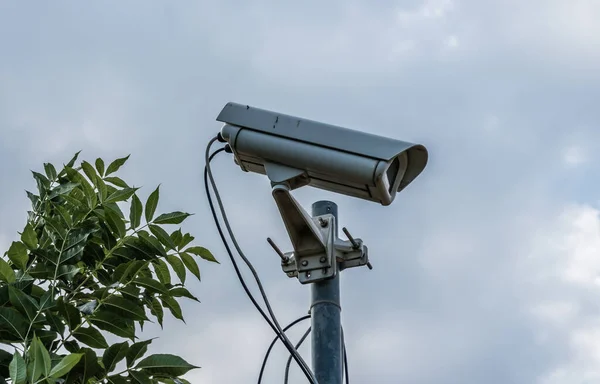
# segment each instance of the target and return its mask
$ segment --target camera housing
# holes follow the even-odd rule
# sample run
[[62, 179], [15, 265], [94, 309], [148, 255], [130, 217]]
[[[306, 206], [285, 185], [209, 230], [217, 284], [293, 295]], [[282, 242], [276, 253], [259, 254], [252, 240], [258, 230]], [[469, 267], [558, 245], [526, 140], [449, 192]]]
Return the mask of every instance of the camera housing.
[[243, 171], [267, 175], [273, 184], [286, 182], [292, 190], [306, 185], [379, 203], [385, 206], [391, 204], [397, 194], [409, 185], [425, 168], [429, 154], [424, 146], [358, 131], [342, 127], [230, 102], [226, 104], [216, 120], [224, 123], [220, 137], [230, 145], [235, 161]]

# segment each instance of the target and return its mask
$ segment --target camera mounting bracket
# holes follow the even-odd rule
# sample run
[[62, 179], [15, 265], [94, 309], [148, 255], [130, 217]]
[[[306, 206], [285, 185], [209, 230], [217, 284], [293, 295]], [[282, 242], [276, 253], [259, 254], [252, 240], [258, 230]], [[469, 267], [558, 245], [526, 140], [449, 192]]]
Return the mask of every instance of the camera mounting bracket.
[[[337, 224], [333, 215], [329, 214], [312, 217], [304, 210], [296, 199], [291, 195], [289, 186], [286, 182], [278, 183], [273, 182], [272, 194], [280, 212], [293, 247], [293, 251], [284, 253], [279, 250], [271, 240], [270, 243], [282, 259], [281, 268], [290, 278], [297, 277], [301, 284], [312, 283], [334, 277], [340, 270], [365, 265], [371, 266], [368, 260], [368, 250], [361, 239], [355, 239], [350, 236], [348, 241], [340, 240], [335, 233]], [[344, 227], [344, 233], [349, 234]]]

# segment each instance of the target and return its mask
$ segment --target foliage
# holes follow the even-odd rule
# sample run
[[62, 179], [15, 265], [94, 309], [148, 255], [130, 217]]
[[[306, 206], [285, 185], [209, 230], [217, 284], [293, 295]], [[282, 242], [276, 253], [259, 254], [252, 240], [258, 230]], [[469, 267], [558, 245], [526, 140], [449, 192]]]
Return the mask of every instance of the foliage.
[[[75, 168], [79, 152], [59, 172], [51, 163], [44, 164], [44, 174], [33, 171], [38, 193], [26, 192], [32, 204], [25, 229], [0, 260], [0, 345], [11, 346], [15, 353], [0, 348], [0, 384], [62, 383], [67, 384], [110, 383], [114, 384], [131, 383], [188, 383], [179, 377], [195, 367], [176, 355], [156, 354], [144, 357], [152, 340], [137, 340], [136, 325], [142, 328], [153, 317], [162, 327], [165, 310], [177, 319], [185, 321], [177, 298], [186, 298], [198, 301], [184, 286], [188, 271], [200, 280], [197, 257], [216, 263], [211, 253], [203, 247], [190, 245], [194, 237], [178, 228], [170, 233], [164, 227], [182, 223], [190, 214], [182, 212], [156, 214], [159, 198], [159, 186], [150, 195], [144, 205], [137, 194], [138, 188], [131, 187], [115, 174], [129, 157], [117, 159], [105, 167], [103, 159], [97, 159], [94, 166], [85, 161]], [[121, 338], [121, 342], [110, 345], [105, 337], [106, 332]], [[172, 277], [171, 268], [177, 278]]]

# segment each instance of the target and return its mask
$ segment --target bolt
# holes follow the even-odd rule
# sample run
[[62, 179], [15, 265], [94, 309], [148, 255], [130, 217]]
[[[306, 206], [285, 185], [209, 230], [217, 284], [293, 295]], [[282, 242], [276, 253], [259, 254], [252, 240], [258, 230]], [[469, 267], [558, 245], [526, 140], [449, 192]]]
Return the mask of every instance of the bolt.
[[301, 264], [306, 267], [308, 265], [308, 261], [307, 260], [303, 260]]
[[321, 257], [320, 260], [321, 263], [325, 263], [327, 259], [325, 258], [327, 257]]
[[319, 218], [319, 222], [322, 228], [327, 227], [328, 223], [329, 222], [321, 217]]

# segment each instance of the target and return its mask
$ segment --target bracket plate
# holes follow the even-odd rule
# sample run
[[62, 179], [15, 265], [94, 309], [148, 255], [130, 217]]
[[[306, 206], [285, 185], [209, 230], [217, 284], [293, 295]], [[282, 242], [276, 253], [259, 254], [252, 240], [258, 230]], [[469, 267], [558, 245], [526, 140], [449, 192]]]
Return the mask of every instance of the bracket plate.
[[288, 262], [282, 262], [282, 270], [290, 277], [297, 277], [299, 281], [303, 284], [311, 283], [333, 277], [337, 272], [337, 265], [335, 256], [335, 252], [333, 230], [335, 227], [334, 215], [328, 214], [312, 218], [312, 222], [318, 230], [323, 242], [324, 248], [316, 252], [299, 250], [285, 253]]

